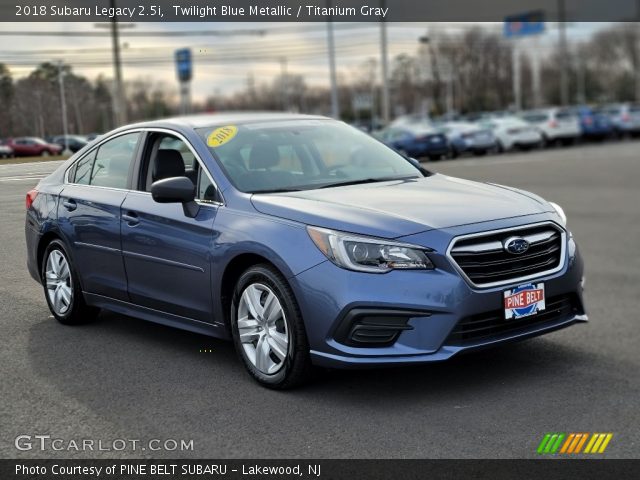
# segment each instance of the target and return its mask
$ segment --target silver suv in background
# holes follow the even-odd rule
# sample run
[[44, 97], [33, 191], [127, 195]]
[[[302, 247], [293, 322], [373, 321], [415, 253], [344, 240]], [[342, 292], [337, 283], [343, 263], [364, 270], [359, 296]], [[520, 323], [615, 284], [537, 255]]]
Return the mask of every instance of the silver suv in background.
[[636, 104], [624, 103], [622, 104], [613, 104], [605, 106], [600, 110], [610, 118], [614, 126], [615, 132], [618, 137], [632, 136], [636, 136], [640, 135], [640, 105]]
[[572, 145], [581, 135], [581, 131], [578, 117], [569, 110], [560, 108], [543, 109], [526, 111], [521, 114], [521, 118], [539, 129], [542, 135], [545, 146], [550, 146], [559, 143], [563, 145]]

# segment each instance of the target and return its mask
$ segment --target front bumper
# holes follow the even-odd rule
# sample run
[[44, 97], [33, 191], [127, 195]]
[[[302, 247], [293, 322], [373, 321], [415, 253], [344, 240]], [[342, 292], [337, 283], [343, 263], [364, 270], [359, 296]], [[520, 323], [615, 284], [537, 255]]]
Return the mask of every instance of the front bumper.
[[[558, 309], [556, 314], [550, 314], [536, 322], [533, 316], [508, 322], [523, 322], [513, 328], [498, 328], [495, 334], [461, 341], [456, 328], [468, 319], [501, 311], [503, 303], [503, 291], [518, 284], [492, 288], [474, 289], [464, 280], [445, 256], [437, 253], [446, 251], [446, 241], [431, 257], [437, 269], [431, 271], [393, 271], [386, 274], [366, 274], [344, 270], [327, 261], [295, 277], [293, 284], [303, 315], [310, 345], [312, 360], [316, 365], [344, 368], [423, 363], [445, 360], [461, 352], [528, 338], [563, 328], [587, 320], [582, 296], [583, 264], [577, 249], [566, 258], [562, 270], [536, 279], [535, 282], [544, 282], [546, 299], [572, 298], [571, 309]], [[399, 324], [410, 328], [399, 328], [392, 341], [379, 345], [358, 346], [345, 339], [345, 332], [350, 330], [352, 324], [344, 325], [354, 317], [353, 312], [383, 312], [380, 316], [405, 317]], [[445, 238], [444, 232], [438, 232], [431, 243], [438, 243], [437, 236]]]

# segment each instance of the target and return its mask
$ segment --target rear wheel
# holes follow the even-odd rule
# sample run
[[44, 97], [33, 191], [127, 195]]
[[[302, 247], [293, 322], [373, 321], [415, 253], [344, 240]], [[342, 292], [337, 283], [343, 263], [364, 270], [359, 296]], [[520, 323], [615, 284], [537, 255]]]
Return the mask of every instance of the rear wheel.
[[98, 308], [86, 306], [77, 276], [70, 259], [62, 242], [55, 240], [48, 245], [43, 257], [42, 274], [42, 283], [44, 287], [46, 301], [53, 316], [61, 323], [71, 325], [85, 323], [95, 318], [99, 312]]
[[250, 375], [263, 386], [276, 389], [287, 389], [301, 384], [310, 377], [311, 369], [308, 342], [299, 308], [290, 287], [280, 273], [268, 265], [257, 265], [247, 270], [239, 279], [233, 295], [231, 317], [231, 329], [236, 350]]

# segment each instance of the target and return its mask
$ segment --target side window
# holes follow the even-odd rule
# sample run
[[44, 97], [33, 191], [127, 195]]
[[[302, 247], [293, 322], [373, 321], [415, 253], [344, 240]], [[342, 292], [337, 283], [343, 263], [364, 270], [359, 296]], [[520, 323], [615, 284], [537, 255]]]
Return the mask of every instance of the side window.
[[167, 136], [160, 141], [159, 148], [161, 150], [169, 149], [171, 150], [175, 150], [179, 152], [185, 165], [185, 169], [187, 170], [191, 169], [192, 171], [195, 167], [195, 158], [193, 154], [185, 143], [181, 140], [175, 137]]
[[75, 168], [75, 172], [74, 176], [71, 180], [76, 184], [89, 185], [91, 177], [91, 172], [95, 158], [96, 152], [95, 150], [84, 157], [77, 162]]
[[161, 133], [152, 133], [149, 138], [145, 155], [146, 173], [144, 173], [140, 188], [147, 192], [151, 191], [151, 185], [156, 181], [175, 176], [185, 176], [191, 180], [196, 187], [197, 199], [207, 201], [217, 201], [216, 189], [185, 141], [173, 135]]
[[101, 186], [115, 188], [127, 188], [127, 182], [130, 165], [134, 157], [140, 133], [130, 133], [115, 138], [101, 145], [97, 152], [91, 173], [90, 185]]
[[211, 181], [209, 177], [201, 167], [199, 173], [198, 188], [197, 197], [199, 200], [208, 201], [217, 201], [215, 187]]

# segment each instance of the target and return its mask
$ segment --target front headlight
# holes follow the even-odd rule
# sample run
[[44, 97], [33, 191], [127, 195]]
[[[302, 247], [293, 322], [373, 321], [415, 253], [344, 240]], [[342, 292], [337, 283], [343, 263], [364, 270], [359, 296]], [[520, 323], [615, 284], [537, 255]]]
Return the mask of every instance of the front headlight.
[[426, 254], [427, 248], [374, 238], [355, 236], [350, 234], [332, 230], [314, 227], [306, 227], [311, 239], [327, 258], [340, 267], [352, 270], [373, 273], [385, 273], [395, 269], [418, 269], [429, 270], [435, 268]]
[[553, 202], [549, 202], [549, 203], [554, 209], [560, 217], [564, 226], [566, 226], [567, 222], [567, 218], [565, 213], [563, 209], [557, 204]]

